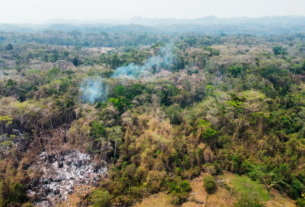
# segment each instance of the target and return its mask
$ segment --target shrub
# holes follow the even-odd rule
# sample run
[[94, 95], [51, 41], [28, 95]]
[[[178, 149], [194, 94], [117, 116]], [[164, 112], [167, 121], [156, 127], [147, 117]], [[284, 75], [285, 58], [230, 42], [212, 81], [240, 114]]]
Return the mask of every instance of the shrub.
[[8, 195], [9, 199], [8, 198], [9, 202], [16, 203], [22, 203], [28, 200], [28, 199], [26, 195], [25, 189], [22, 184], [16, 183], [14, 183], [14, 184], [10, 186], [9, 197]]
[[90, 198], [91, 203], [92, 201], [93, 207], [106, 207], [110, 206], [111, 202], [110, 201], [110, 195], [108, 191], [99, 190], [95, 190], [92, 194]]
[[255, 196], [251, 195], [251, 196], [247, 194], [243, 194], [241, 198], [237, 201], [238, 202], [233, 205], [236, 207], [244, 207], [248, 206], [255, 207], [261, 207], [260, 202], [259, 204], [259, 199]]
[[305, 200], [303, 198], [299, 198], [298, 200], [297, 198], [296, 205], [300, 207], [305, 207]]
[[171, 194], [171, 203], [176, 204], [180, 204], [187, 200], [188, 195], [189, 197], [189, 192], [192, 190], [189, 182], [186, 180], [180, 181], [182, 180], [178, 177], [176, 180], [169, 183], [168, 184], [169, 191]]
[[213, 164], [207, 163], [204, 164], [204, 167], [205, 171], [212, 175], [218, 175], [223, 174], [222, 168], [221, 167], [218, 163], [214, 162]]
[[210, 174], [212, 175], [216, 175], [217, 174], [216, 171], [215, 166], [214, 166], [209, 163], [205, 163], [204, 166], [204, 170]]
[[205, 176], [203, 180], [204, 184], [204, 186], [206, 190], [209, 194], [213, 193], [216, 189], [217, 186], [215, 180], [213, 176], [209, 175], [207, 176]]
[[221, 167], [218, 163], [214, 162], [213, 165], [216, 171], [216, 175], [220, 175], [223, 174], [222, 168]]
[[183, 181], [179, 184], [182, 192], [190, 192], [191, 191], [191, 187], [189, 182], [185, 180]]
[[293, 181], [291, 186], [289, 190], [288, 189], [288, 194], [291, 198], [296, 199], [300, 196], [301, 196], [302, 192], [304, 191], [304, 187], [302, 183], [298, 180], [294, 180], [296, 181]]
[[185, 192], [180, 193], [176, 192], [172, 192], [174, 193], [171, 193], [171, 201], [169, 201], [173, 204], [181, 204], [186, 201], [188, 196], [189, 196], [189, 194]]

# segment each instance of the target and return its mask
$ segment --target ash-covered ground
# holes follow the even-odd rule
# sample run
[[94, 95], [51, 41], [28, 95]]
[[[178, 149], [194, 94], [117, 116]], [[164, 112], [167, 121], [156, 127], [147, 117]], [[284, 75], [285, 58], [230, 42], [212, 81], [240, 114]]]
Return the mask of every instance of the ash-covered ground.
[[35, 205], [43, 207], [54, 206], [57, 204], [62, 202], [67, 199], [67, 195], [73, 193], [75, 188], [80, 185], [97, 186], [99, 181], [107, 176], [107, 163], [104, 161], [96, 163], [91, 160], [90, 155], [82, 153], [78, 151], [66, 150], [56, 154], [50, 154], [43, 152], [39, 155], [37, 163], [30, 169], [38, 171], [41, 175], [40, 177], [32, 180], [27, 187], [27, 195], [33, 200]]

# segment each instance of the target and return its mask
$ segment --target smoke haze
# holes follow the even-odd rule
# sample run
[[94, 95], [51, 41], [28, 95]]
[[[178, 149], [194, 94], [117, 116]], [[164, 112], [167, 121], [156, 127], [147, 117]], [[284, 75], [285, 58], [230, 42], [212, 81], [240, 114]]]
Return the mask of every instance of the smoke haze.
[[[124, 79], [136, 79], [148, 77], [152, 77], [154, 74], [158, 73], [163, 69], [170, 70], [174, 56], [172, 52], [172, 48], [169, 44], [165, 46], [160, 48], [157, 54], [157, 56], [151, 57], [142, 66], [132, 63], [126, 66], [118, 67], [112, 75], [111, 78], [117, 78], [122, 80], [120, 81], [124, 81]], [[93, 105], [96, 101], [105, 101], [107, 98], [107, 87], [102, 78], [88, 78], [82, 82], [80, 86], [80, 90], [82, 93], [81, 99]]]
[[104, 82], [102, 78], [88, 78], [83, 81], [80, 86], [80, 90], [82, 93], [81, 99], [85, 101], [86, 102], [90, 102], [88, 103], [93, 104], [97, 101], [104, 101], [104, 100], [107, 96], [107, 90], [105, 89]]

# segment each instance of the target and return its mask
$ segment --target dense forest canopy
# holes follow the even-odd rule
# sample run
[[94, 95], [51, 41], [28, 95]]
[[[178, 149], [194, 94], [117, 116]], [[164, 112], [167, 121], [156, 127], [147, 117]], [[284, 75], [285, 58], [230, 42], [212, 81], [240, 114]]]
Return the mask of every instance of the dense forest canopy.
[[[101, 181], [94, 191], [80, 202], [79, 206], [108, 206], [116, 204], [128, 206], [152, 193], [163, 191], [170, 194], [172, 203], [177, 205], [186, 201], [191, 190], [189, 181], [204, 172], [212, 176], [206, 176], [202, 184], [210, 194], [218, 190], [213, 177], [226, 171], [245, 176], [265, 187], [268, 193], [274, 189], [286, 194], [300, 206], [305, 206], [305, 138], [305, 34], [295, 31], [275, 35], [231, 34], [222, 27], [213, 34], [197, 32], [155, 32], [151, 26], [145, 32], [137, 31], [138, 25], [125, 26], [121, 25], [102, 30], [82, 27], [74, 28], [70, 31], [48, 30], [36, 33], [0, 32], [0, 194], [0, 206], [31, 206], [34, 201], [25, 194], [29, 181], [41, 175], [31, 168], [40, 152], [49, 150], [58, 151], [63, 147], [88, 153], [95, 161], [105, 160], [108, 164], [108, 179]], [[254, 196], [240, 191], [236, 196], [236, 206], [262, 206], [264, 202]], [[15, 144], [21, 135], [15, 131], [21, 132], [25, 140], [25, 149]], [[180, 28], [176, 25], [169, 28]]]

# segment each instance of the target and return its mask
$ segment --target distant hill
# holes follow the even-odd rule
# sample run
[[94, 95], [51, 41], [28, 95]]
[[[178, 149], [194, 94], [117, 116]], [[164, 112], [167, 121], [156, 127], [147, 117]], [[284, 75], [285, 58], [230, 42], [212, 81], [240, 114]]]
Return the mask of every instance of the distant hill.
[[244, 17], [220, 18], [213, 16], [208, 16], [203, 18], [191, 19], [175, 19], [153, 18], [135, 17], [126, 20], [118, 19], [90, 20], [75, 20], [55, 19], [47, 21], [43, 24], [0, 24], [0, 32], [7, 32], [30, 33], [50, 31], [58, 31], [69, 32], [75, 30], [83, 32], [99, 32], [122, 33], [126, 32], [139, 33], [182, 33], [189, 32], [194, 33], [217, 34], [237, 35], [240, 34], [265, 35], [291, 34], [300, 33], [305, 33], [305, 16], [279, 16], [254, 18]]
[[121, 24], [129, 24], [152, 25], [158, 25], [189, 24], [211, 25], [218, 24], [248, 24], [246, 23], [269, 25], [298, 24], [305, 24], [305, 16], [275, 16], [271, 17], [267, 16], [258, 18], [240, 17], [222, 18], [218, 18], [214, 16], [207, 16], [202, 18], [192, 19], [178, 19], [154, 18], [134, 17], [126, 20], [120, 19], [115, 19], [93, 20], [74, 20], [56, 19], [50, 20], [45, 22], [45, 24], [70, 24], [74, 25], [89, 24], [110, 24], [114, 25]]

